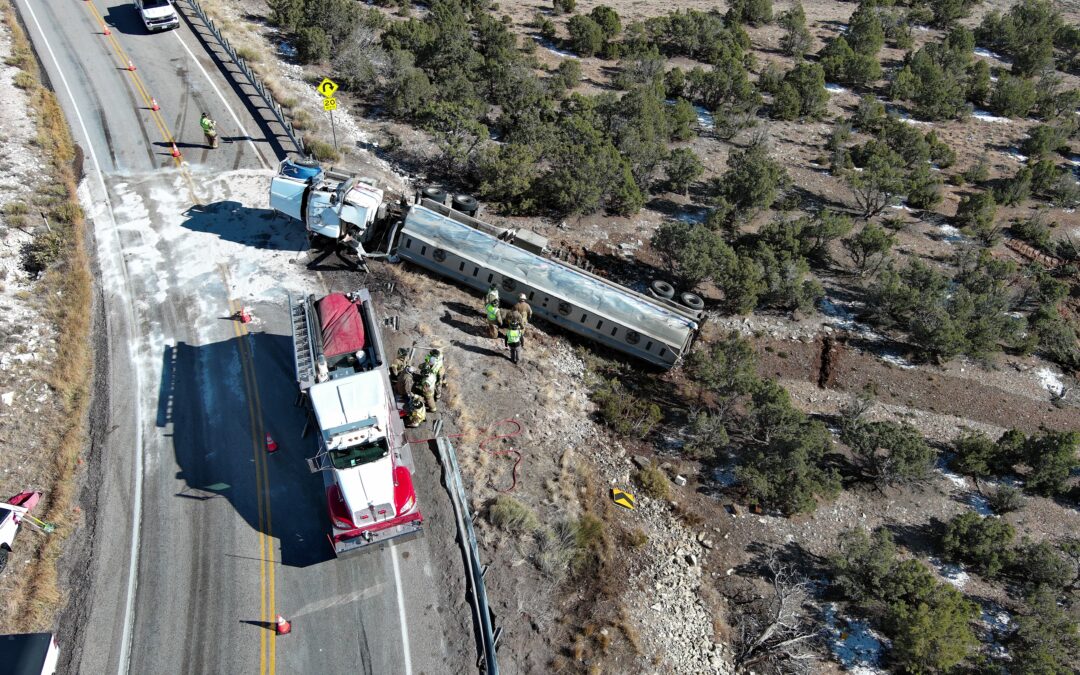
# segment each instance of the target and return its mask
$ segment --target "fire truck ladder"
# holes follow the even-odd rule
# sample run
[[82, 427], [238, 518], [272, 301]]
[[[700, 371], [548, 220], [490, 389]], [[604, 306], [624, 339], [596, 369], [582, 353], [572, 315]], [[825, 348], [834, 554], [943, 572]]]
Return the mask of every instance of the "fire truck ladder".
[[316, 383], [317, 354], [321, 354], [321, 342], [314, 304], [310, 298], [305, 297], [295, 300], [290, 293], [289, 298], [291, 324], [297, 381], [301, 392], [305, 391]]

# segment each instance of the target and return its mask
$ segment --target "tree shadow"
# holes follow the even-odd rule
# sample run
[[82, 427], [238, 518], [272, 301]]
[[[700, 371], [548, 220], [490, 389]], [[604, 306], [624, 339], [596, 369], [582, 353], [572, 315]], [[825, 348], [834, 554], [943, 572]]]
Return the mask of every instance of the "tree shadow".
[[[280, 540], [280, 563], [301, 568], [329, 560], [335, 557], [326, 537], [331, 528], [326, 511], [322, 476], [311, 474], [305, 459], [317, 451], [313, 439], [301, 437], [307, 419], [304, 409], [294, 406], [296, 386], [293, 375], [291, 337], [257, 333], [197, 347], [183, 342], [164, 347], [156, 426], [171, 427], [178, 479], [185, 485], [175, 496], [202, 502], [223, 496], [251, 528]], [[251, 355], [252, 379], [259, 394], [260, 406], [251, 405], [249, 388], [241, 383], [241, 349]], [[281, 447], [275, 454], [266, 454], [260, 432], [271, 434]], [[267, 502], [273, 525], [271, 532], [259, 502]], [[260, 485], [256, 478], [258, 464], [264, 464], [266, 486]], [[251, 428], [251, 411], [264, 422], [258, 430]]]
[[193, 231], [215, 234], [224, 240], [262, 249], [300, 251], [308, 248], [306, 231], [301, 223], [270, 209], [249, 208], [236, 201], [220, 201], [204, 205], [193, 206], [183, 213], [186, 218], [182, 225]]
[[811, 211], [820, 211], [826, 208], [853, 218], [859, 218], [861, 213], [846, 203], [812, 191], [802, 186], [794, 185], [788, 190], [797, 195], [800, 209]]
[[936, 517], [932, 517], [928, 523], [907, 525], [901, 524], [885, 524], [884, 527], [889, 530], [897, 544], [903, 546], [917, 556], [926, 557], [932, 557], [940, 554], [940, 540], [945, 528], [945, 523]]
[[770, 579], [769, 561], [774, 558], [780, 563], [792, 567], [801, 575], [809, 579], [828, 578], [830, 569], [827, 558], [812, 553], [798, 542], [789, 542], [779, 546], [774, 546], [761, 542], [752, 542], [746, 546], [746, 552], [752, 555], [751, 559], [735, 568], [737, 573], [744, 576], [752, 576], [766, 579]]
[[[427, 176], [434, 169], [431, 158], [410, 150], [410, 146], [403, 143], [389, 146], [368, 141], [356, 141], [356, 147], [370, 153], [377, 158], [387, 163], [396, 172], [414, 176]], [[380, 119], [374, 115], [366, 115], [366, 119]], [[431, 184], [432, 180], [424, 180], [425, 185]], [[460, 180], [460, 176], [455, 178]]]
[[591, 273], [608, 279], [637, 292], [644, 293], [648, 290], [650, 282], [655, 279], [670, 279], [670, 274], [666, 271], [633, 257], [625, 257], [608, 253], [602, 253], [585, 249], [583, 258]]

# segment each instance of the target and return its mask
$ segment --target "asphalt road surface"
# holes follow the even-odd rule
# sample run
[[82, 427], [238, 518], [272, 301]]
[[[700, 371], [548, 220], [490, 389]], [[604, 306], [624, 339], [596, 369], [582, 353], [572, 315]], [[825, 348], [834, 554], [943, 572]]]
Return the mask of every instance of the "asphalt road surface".
[[[283, 150], [268, 128], [195, 33], [203, 28], [190, 18], [175, 31], [147, 35], [132, 4], [91, 0], [16, 0], [16, 5], [84, 155], [81, 197], [92, 225], [99, 283], [98, 363], [89, 476], [83, 495], [87, 523], [70, 547], [68, 563], [75, 587], [59, 628], [67, 673], [449, 673], [471, 671], [475, 654], [450, 504], [440, 486], [438, 462], [425, 447], [414, 448], [420, 504], [427, 520], [425, 537], [338, 560], [330, 550], [321, 476], [309, 473], [305, 459], [314, 453], [314, 440], [301, 437], [304, 415], [293, 403], [296, 394], [284, 291], [321, 292], [357, 282], [352, 277], [316, 274], [304, 266], [309, 257], [301, 228], [265, 208], [270, 175]], [[204, 110], [217, 120], [221, 148], [205, 148], [197, 120]], [[293, 634], [278, 638], [267, 626], [278, 613], [293, 621]], [[245, 326], [229, 317], [242, 306], [252, 307], [257, 321]], [[269, 432], [282, 449], [268, 456], [263, 440]]]

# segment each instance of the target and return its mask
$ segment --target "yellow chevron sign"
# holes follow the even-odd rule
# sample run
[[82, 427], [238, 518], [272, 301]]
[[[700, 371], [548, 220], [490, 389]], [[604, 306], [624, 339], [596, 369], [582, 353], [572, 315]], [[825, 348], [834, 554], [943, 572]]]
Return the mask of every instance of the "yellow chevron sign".
[[611, 498], [614, 502], [614, 503], [627, 509], [632, 510], [635, 508], [635, 498], [632, 494], [616, 488], [611, 488]]

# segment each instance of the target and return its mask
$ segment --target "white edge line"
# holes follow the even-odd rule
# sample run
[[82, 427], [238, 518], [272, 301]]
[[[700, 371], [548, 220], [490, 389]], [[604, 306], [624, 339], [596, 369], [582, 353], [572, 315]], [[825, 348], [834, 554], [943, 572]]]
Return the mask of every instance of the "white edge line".
[[405, 675], [411, 675], [412, 671], [408, 627], [406, 616], [401, 578], [396, 546], [393, 543], [389, 548], [391, 557], [395, 583], [400, 626], [401, 630], [404, 659], [404, 671]]
[[[135, 491], [132, 503], [132, 524], [126, 595], [120, 656], [117, 673], [123, 675], [129, 671], [132, 624], [141, 528], [143, 476], [143, 463], [142, 412], [140, 396], [142, 388], [140, 371], [136, 366], [133, 370], [135, 378], [135, 419], [136, 441], [134, 487]], [[57, 73], [68, 97], [82, 133], [102, 191], [114, 232], [117, 226], [114, 212], [98, 159], [83, 119], [60, 64], [43, 31], [30, 2], [23, 2], [38, 31], [42, 41], [55, 65]], [[128, 350], [132, 363], [136, 362], [133, 350], [134, 339], [130, 333], [132, 322], [128, 320]], [[126, 265], [121, 254], [120, 261], [126, 278]]]
[[239, 118], [227, 101], [220, 90], [192, 51], [186, 44], [180, 36], [178, 30], [171, 31], [187, 53], [205, 78], [226, 108], [237, 127], [247, 138], [247, 142], [251, 147], [263, 168], [264, 169], [269, 169], [269, 167], [251, 138], [250, 134], [244, 127]]

